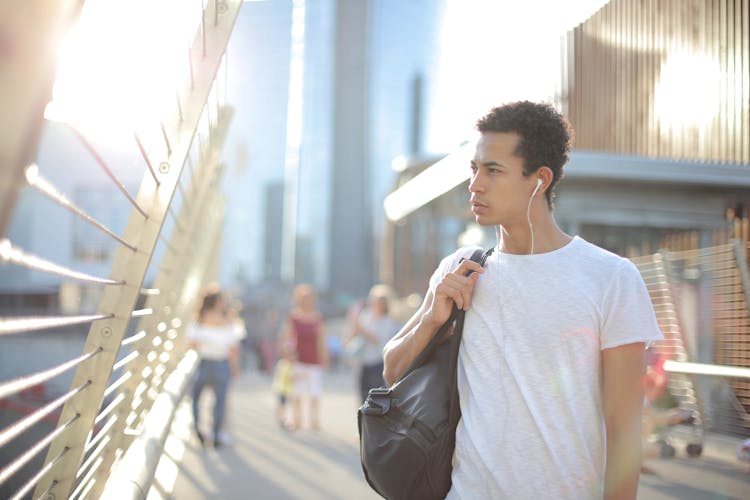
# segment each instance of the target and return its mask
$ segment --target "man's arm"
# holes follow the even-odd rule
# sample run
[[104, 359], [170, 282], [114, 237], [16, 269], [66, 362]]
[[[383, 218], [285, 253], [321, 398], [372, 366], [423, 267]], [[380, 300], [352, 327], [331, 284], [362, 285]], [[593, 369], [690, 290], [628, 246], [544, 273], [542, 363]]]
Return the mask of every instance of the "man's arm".
[[[413, 361], [422, 351], [440, 327], [450, 316], [454, 303], [460, 308], [465, 310], [469, 308], [474, 286], [483, 269], [477, 262], [468, 259], [461, 262], [455, 270], [445, 275], [435, 289], [435, 293], [428, 291], [422, 304], [418, 310], [396, 336], [387, 343], [384, 349], [384, 366], [383, 377], [387, 385], [392, 385], [403, 375]], [[474, 271], [471, 275], [465, 276], [470, 271]]]
[[603, 389], [603, 406], [606, 429], [606, 442], [605, 499], [636, 499], [641, 462], [641, 433], [645, 367], [645, 348], [643, 343], [633, 343], [608, 349], [602, 350]]
[[232, 376], [236, 376], [240, 373], [239, 358], [240, 351], [239, 344], [235, 344], [229, 348], [228, 359], [230, 366], [230, 372]]
[[320, 364], [323, 369], [327, 369], [330, 368], [330, 353], [328, 348], [327, 337], [326, 332], [324, 327], [321, 322], [318, 327], [317, 348], [319, 359]]
[[384, 364], [383, 377], [387, 386], [391, 386], [402, 376], [416, 357], [422, 351], [439, 327], [428, 322], [425, 317], [432, 301], [432, 292], [428, 292], [422, 304], [418, 310], [394, 337], [384, 346]]

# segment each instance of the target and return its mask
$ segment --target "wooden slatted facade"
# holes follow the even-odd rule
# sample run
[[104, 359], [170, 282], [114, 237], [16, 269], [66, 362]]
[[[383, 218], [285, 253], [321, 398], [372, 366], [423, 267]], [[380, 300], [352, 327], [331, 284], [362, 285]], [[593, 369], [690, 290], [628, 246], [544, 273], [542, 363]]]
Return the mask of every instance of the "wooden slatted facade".
[[561, 106], [576, 131], [576, 148], [666, 158], [729, 163], [750, 164], [750, 0], [612, 0], [594, 15], [569, 33], [562, 42], [563, 68], [561, 96]]

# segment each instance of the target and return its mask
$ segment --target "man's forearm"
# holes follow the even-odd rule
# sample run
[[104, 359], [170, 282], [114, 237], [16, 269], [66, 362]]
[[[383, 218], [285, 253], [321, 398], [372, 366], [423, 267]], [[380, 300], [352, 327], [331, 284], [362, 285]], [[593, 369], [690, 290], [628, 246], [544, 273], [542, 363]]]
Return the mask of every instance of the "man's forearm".
[[631, 500], [636, 498], [637, 494], [641, 461], [641, 450], [640, 425], [637, 431], [613, 433], [608, 432], [604, 496], [605, 500]]
[[411, 323], [407, 325], [408, 330], [400, 333], [389, 342], [384, 349], [384, 369], [383, 376], [387, 385], [391, 385], [401, 378], [411, 364], [422, 351], [430, 340], [438, 330], [427, 318], [425, 314], [422, 314], [416, 323]]

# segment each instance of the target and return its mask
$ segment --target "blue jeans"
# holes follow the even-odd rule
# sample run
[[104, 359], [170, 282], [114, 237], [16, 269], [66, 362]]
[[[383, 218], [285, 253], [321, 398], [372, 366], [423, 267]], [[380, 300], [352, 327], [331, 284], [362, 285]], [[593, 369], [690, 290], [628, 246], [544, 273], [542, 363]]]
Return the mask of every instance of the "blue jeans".
[[203, 389], [207, 386], [212, 387], [215, 397], [215, 401], [213, 413], [213, 438], [216, 440], [224, 420], [226, 403], [226, 398], [230, 377], [230, 366], [227, 360], [216, 361], [210, 360], [201, 360], [199, 364], [192, 392], [192, 406], [195, 429], [199, 431], [199, 400]]

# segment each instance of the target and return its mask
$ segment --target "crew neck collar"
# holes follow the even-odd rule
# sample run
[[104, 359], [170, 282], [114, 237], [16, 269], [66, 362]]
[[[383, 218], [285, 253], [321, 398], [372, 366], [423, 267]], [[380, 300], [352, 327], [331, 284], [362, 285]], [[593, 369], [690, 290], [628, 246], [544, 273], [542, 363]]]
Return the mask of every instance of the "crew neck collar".
[[549, 252], [529, 254], [514, 254], [501, 251], [496, 248], [494, 253], [499, 257], [500, 256], [507, 259], [525, 259], [542, 258], [555, 255], [564, 252], [576, 244], [580, 239], [579, 235], [574, 235], [569, 241], [562, 246]]

